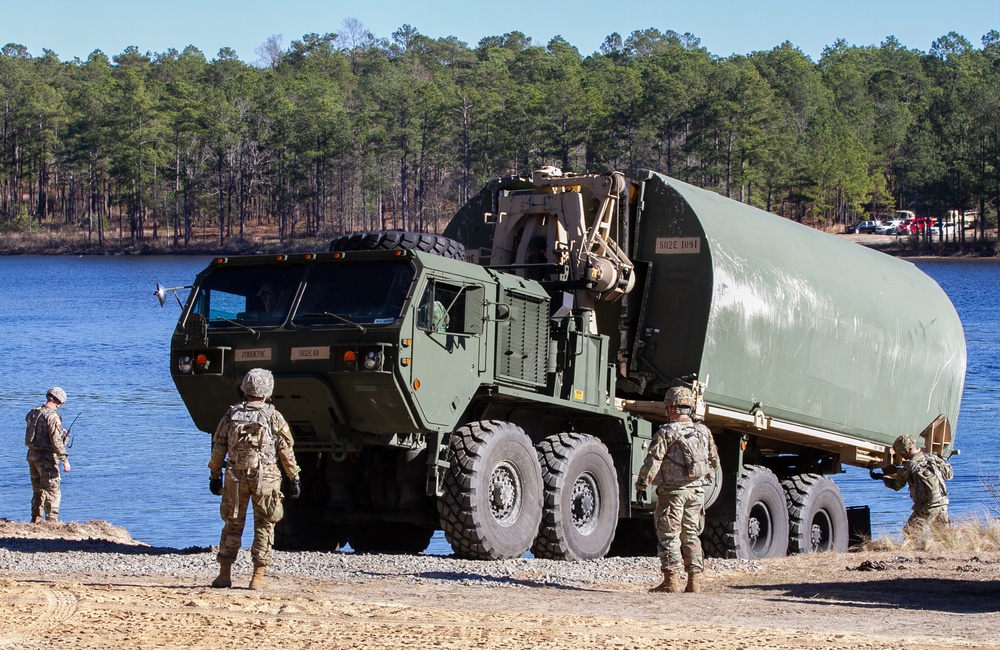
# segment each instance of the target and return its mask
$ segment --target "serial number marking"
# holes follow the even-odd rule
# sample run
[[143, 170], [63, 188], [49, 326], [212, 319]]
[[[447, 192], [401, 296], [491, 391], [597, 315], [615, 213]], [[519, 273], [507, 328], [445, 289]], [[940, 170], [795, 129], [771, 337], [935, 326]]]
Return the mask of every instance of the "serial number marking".
[[316, 347], [299, 347], [291, 349], [291, 361], [302, 360], [328, 360], [330, 357], [330, 346], [318, 346]]
[[685, 238], [657, 238], [655, 250], [656, 254], [696, 254], [700, 253], [701, 237], [687, 237]]
[[272, 357], [272, 348], [254, 348], [252, 349], [236, 349], [234, 353], [235, 362], [271, 361]]

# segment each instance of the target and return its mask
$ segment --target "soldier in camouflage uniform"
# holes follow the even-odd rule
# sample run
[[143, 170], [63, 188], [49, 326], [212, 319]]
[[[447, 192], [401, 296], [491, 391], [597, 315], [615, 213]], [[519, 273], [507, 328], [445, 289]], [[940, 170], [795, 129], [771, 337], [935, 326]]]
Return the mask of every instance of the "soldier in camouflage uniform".
[[232, 406], [222, 418], [213, 436], [209, 488], [214, 495], [222, 495], [220, 510], [224, 523], [217, 558], [221, 571], [212, 583], [212, 587], [231, 588], [231, 567], [240, 548], [248, 506], [253, 505], [254, 535], [251, 552], [254, 568], [250, 589], [262, 589], [265, 585], [265, 568], [270, 564], [275, 524], [283, 517], [281, 485], [281, 467], [291, 482], [290, 498], [298, 498], [300, 492], [299, 471], [293, 451], [293, 438], [286, 420], [274, 407], [266, 402], [273, 392], [274, 380], [269, 371], [255, 367], [247, 373], [241, 386], [246, 401]]
[[893, 444], [893, 451], [904, 459], [903, 465], [892, 472], [884, 474], [881, 478], [886, 486], [897, 491], [908, 485], [911, 498], [913, 502], [912, 513], [903, 529], [905, 535], [919, 534], [926, 526], [933, 524], [950, 524], [947, 509], [949, 501], [945, 481], [953, 478], [952, 468], [941, 458], [935, 454], [928, 454], [922, 451], [911, 436], [905, 435], [897, 438]]
[[686, 387], [668, 389], [664, 402], [670, 420], [654, 434], [644, 463], [639, 472], [635, 488], [643, 499], [647, 484], [656, 485], [657, 501], [654, 516], [658, 545], [658, 549], [664, 580], [650, 591], [679, 593], [678, 574], [683, 564], [688, 576], [685, 592], [700, 592], [700, 575], [704, 570], [702, 549], [699, 537], [704, 527], [704, 486], [713, 483], [719, 463], [718, 453], [709, 428], [691, 419], [695, 403], [694, 394]]
[[33, 493], [31, 505], [31, 522], [36, 523], [42, 521], [42, 517], [49, 521], [58, 521], [61, 498], [61, 478], [59, 467], [61, 462], [65, 472], [71, 471], [65, 444], [70, 432], [62, 428], [62, 421], [57, 411], [67, 398], [65, 391], [59, 387], [53, 387], [46, 394], [46, 403], [42, 406], [34, 408], [26, 414], [26, 425], [25, 444], [28, 448], [27, 459]]

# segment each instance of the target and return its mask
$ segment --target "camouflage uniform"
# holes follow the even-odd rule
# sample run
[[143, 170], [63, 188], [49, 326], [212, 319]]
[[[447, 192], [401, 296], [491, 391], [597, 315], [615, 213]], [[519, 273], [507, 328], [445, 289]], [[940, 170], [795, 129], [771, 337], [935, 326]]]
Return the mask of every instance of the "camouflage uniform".
[[[254, 566], [265, 567], [270, 564], [275, 524], [283, 517], [280, 463], [289, 479], [296, 481], [300, 471], [293, 452], [293, 438], [286, 420], [274, 407], [261, 400], [244, 402], [231, 407], [222, 419], [213, 436], [211, 458], [209, 465], [212, 480], [222, 477], [222, 468], [226, 467], [220, 512], [225, 524], [222, 531], [217, 559], [222, 564], [232, 565], [240, 548], [249, 503], [253, 504], [254, 522], [254, 538], [251, 549]], [[241, 430], [253, 432], [248, 436], [239, 436]]]
[[26, 414], [26, 432], [25, 443], [28, 448], [27, 457], [32, 488], [31, 516], [33, 521], [39, 521], [43, 515], [46, 520], [55, 521], [59, 520], [59, 510], [61, 499], [61, 476], [59, 470], [59, 462], [67, 464], [68, 456], [65, 445], [68, 433], [62, 426], [61, 418], [55, 409], [46, 405], [34, 408]]
[[[659, 555], [663, 572], [678, 572], [683, 565], [688, 573], [701, 573], [704, 569], [702, 548], [699, 537], [704, 527], [704, 486], [712, 483], [719, 464], [718, 453], [710, 431], [702, 424], [689, 421], [673, 421], [661, 427], [653, 436], [645, 461], [638, 474], [637, 487], [651, 484], [656, 486], [657, 501], [654, 513]], [[688, 476], [680, 438], [692, 434], [701, 436], [701, 447], [707, 450], [707, 463], [712, 473], [693, 477]]]
[[952, 468], [945, 461], [935, 454], [928, 454], [918, 450], [913, 453], [895, 473], [885, 475], [882, 480], [886, 486], [897, 491], [908, 485], [910, 496], [913, 502], [912, 513], [903, 529], [905, 534], [919, 533], [924, 527], [933, 523], [949, 524], [947, 508], [949, 502], [947, 489], [944, 481], [954, 478]]

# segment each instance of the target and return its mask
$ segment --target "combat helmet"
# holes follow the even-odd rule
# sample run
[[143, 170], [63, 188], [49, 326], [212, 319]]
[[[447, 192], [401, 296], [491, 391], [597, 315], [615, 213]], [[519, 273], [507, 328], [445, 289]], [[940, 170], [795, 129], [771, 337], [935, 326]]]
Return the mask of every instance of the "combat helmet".
[[912, 436], [908, 435], [902, 435], [897, 437], [893, 443], [892, 447], [895, 453], [902, 454], [905, 449], [913, 449], [915, 450], [919, 448]]
[[691, 390], [682, 386], [669, 388], [664, 397], [664, 404], [666, 408], [672, 405], [682, 408], [694, 409], [696, 401], [694, 394]]
[[246, 397], [254, 397], [260, 399], [266, 399], [272, 395], [274, 386], [274, 381], [272, 373], [265, 369], [259, 368], [255, 368], [246, 373], [241, 385], [241, 389]]
[[56, 386], [49, 389], [45, 396], [49, 400], [57, 402], [60, 404], [64, 404], [66, 402], [67, 398], [66, 392], [60, 387]]

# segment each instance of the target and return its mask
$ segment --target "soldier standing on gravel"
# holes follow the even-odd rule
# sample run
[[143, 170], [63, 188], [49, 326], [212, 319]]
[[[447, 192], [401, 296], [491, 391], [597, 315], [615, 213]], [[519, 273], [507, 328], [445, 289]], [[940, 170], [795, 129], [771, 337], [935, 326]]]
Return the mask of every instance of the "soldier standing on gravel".
[[59, 463], [62, 462], [65, 473], [71, 471], [65, 444], [70, 432], [62, 428], [62, 421], [57, 411], [67, 398], [65, 391], [59, 387], [53, 387], [46, 394], [46, 403], [29, 411], [26, 416], [25, 444], [28, 448], [27, 457], [33, 494], [31, 505], [31, 523], [39, 523], [43, 517], [49, 521], [58, 521], [61, 498]]
[[274, 378], [268, 370], [256, 368], [246, 373], [241, 386], [246, 401], [231, 406], [220, 422], [213, 436], [209, 488], [214, 495], [222, 495], [220, 511], [225, 524], [222, 531], [217, 558], [221, 571], [212, 583], [212, 587], [227, 588], [232, 586], [231, 567], [239, 551], [249, 502], [253, 504], [254, 536], [251, 551], [254, 569], [250, 589], [262, 589], [265, 585], [265, 568], [270, 564], [275, 524], [282, 519], [281, 466], [291, 482], [290, 498], [295, 499], [300, 495], [299, 469], [294, 455], [292, 434], [286, 420], [274, 407], [266, 402], [273, 392]]
[[898, 437], [893, 444], [893, 451], [903, 458], [903, 465], [890, 472], [879, 476], [873, 473], [876, 478], [881, 478], [886, 486], [897, 491], [908, 485], [911, 498], [913, 502], [912, 513], [903, 529], [905, 535], [919, 534], [926, 526], [933, 524], [950, 524], [947, 509], [949, 501], [945, 481], [953, 478], [953, 469], [941, 458], [935, 454], [927, 454], [918, 447], [913, 437], [906, 435]]
[[688, 576], [685, 592], [700, 592], [700, 575], [704, 570], [702, 549], [699, 537], [704, 527], [704, 486], [712, 484], [719, 464], [718, 453], [709, 428], [691, 419], [695, 404], [695, 395], [686, 387], [677, 387], [667, 390], [664, 401], [669, 421], [654, 434], [644, 463], [639, 472], [635, 487], [641, 501], [648, 483], [656, 486], [657, 501], [654, 516], [658, 545], [658, 553], [664, 578], [662, 583], [652, 588], [654, 592], [679, 592], [678, 574], [683, 564]]

